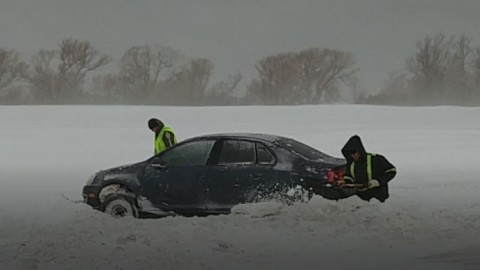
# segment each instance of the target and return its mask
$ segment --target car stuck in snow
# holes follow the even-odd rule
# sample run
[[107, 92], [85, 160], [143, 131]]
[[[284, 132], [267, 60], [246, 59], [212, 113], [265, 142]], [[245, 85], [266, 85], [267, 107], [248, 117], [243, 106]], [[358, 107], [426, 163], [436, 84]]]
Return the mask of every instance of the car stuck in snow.
[[83, 200], [91, 206], [115, 217], [130, 216], [140, 217], [146, 215], [164, 216], [178, 214], [191, 215], [226, 214], [236, 205], [274, 198], [286, 198], [290, 200], [308, 199], [315, 193], [327, 198], [336, 199], [337, 193], [332, 191], [328, 183], [331, 178], [343, 172], [346, 163], [345, 159], [332, 157], [314, 148], [290, 138], [275, 135], [242, 133], [227, 133], [201, 136], [185, 140], [162, 152], [146, 160], [141, 162], [100, 171], [92, 176], [83, 188]]

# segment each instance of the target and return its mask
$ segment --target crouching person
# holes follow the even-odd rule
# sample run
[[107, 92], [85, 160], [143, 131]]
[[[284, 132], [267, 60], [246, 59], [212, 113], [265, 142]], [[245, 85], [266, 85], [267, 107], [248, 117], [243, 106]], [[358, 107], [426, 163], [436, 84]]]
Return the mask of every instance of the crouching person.
[[342, 149], [342, 153], [347, 161], [346, 170], [344, 180], [338, 183], [339, 187], [341, 187], [345, 184], [361, 184], [363, 187], [358, 189], [357, 196], [364, 200], [369, 201], [374, 198], [383, 203], [389, 197], [388, 182], [396, 176], [396, 169], [383, 155], [367, 153], [358, 135], [355, 135], [350, 138]]

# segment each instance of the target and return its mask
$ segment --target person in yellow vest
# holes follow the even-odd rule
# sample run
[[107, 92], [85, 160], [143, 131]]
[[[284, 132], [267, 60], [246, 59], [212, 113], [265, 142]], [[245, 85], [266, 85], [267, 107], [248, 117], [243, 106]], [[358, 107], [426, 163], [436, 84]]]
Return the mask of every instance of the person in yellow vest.
[[172, 128], [168, 127], [160, 120], [155, 118], [151, 118], [148, 122], [148, 127], [151, 131], [155, 133], [154, 146], [154, 153], [155, 155], [176, 144], [177, 142], [175, 133]]
[[373, 198], [375, 198], [381, 202], [383, 202], [389, 197], [388, 182], [394, 178], [396, 174], [396, 169], [384, 156], [377, 154], [367, 153], [359, 136], [354, 134], [347, 142], [341, 151], [347, 161], [345, 176], [343, 181], [341, 181], [337, 184], [340, 187], [346, 183], [361, 184], [363, 187], [358, 189], [357, 196], [364, 200], [369, 201]]

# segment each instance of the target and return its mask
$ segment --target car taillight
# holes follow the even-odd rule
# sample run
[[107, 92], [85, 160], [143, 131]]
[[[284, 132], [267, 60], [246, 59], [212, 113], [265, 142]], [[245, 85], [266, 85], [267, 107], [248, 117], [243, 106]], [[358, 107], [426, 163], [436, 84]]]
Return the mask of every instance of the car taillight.
[[345, 173], [343, 169], [339, 169], [336, 174], [339, 180], [343, 180]]
[[333, 169], [335, 170], [331, 170], [327, 171], [327, 179], [328, 183], [332, 184], [333, 183], [340, 180], [343, 180], [345, 174], [343, 169]]
[[327, 172], [327, 182], [331, 184], [331, 183], [335, 182], [335, 176], [334, 171], [330, 170], [328, 171]]

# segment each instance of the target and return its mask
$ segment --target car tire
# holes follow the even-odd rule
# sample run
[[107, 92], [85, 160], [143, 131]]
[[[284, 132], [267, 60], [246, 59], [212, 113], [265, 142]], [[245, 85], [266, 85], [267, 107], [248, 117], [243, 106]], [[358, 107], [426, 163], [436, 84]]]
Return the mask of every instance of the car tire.
[[116, 218], [125, 217], [138, 217], [138, 211], [136, 206], [131, 198], [123, 194], [111, 194], [106, 197], [101, 206], [101, 211]]

